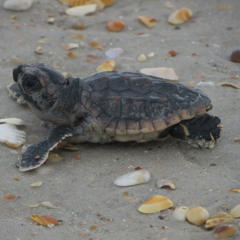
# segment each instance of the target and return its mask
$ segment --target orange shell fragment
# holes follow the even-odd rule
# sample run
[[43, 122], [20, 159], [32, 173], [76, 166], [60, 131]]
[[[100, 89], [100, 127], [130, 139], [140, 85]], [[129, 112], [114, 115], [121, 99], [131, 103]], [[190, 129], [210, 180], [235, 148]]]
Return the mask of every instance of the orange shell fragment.
[[151, 28], [153, 27], [155, 23], [159, 22], [159, 20], [153, 17], [147, 16], [139, 16], [138, 19], [141, 23], [143, 23], [146, 27]]
[[119, 32], [123, 31], [123, 30], [125, 27], [125, 23], [122, 21], [116, 20], [118, 21], [111, 21], [107, 22], [106, 26], [109, 31], [114, 32]]
[[43, 226], [45, 226], [58, 225], [59, 223], [60, 222], [56, 219], [50, 216], [44, 215], [31, 215], [30, 217], [32, 221], [33, 221]]

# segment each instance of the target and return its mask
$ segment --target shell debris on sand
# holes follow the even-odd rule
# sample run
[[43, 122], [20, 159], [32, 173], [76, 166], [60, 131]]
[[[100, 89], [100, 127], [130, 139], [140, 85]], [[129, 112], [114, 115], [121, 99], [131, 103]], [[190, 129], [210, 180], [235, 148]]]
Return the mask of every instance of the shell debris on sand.
[[165, 210], [169, 208], [173, 207], [174, 204], [173, 203], [170, 199], [165, 196], [161, 195], [156, 195], [154, 196], [153, 196], [141, 205], [138, 209], [139, 212], [144, 213], [154, 213], [158, 212], [162, 210]]
[[151, 176], [148, 170], [144, 169], [141, 169], [136, 171], [130, 172], [128, 173], [118, 177], [114, 182], [115, 185], [120, 186], [131, 186], [140, 184], [148, 182], [150, 180]]
[[157, 187], [160, 188], [162, 188], [174, 190], [176, 189], [176, 187], [171, 181], [163, 179], [158, 179], [157, 183]]
[[186, 214], [189, 209], [188, 207], [184, 206], [180, 206], [176, 208], [173, 213], [173, 216], [176, 220], [181, 221], [185, 221], [186, 219]]
[[230, 215], [224, 212], [219, 212], [221, 213], [216, 214], [208, 219], [205, 223], [205, 228], [212, 228], [223, 223], [230, 222], [234, 221], [234, 218]]
[[173, 68], [161, 67], [158, 67], [154, 68], [144, 68], [140, 69], [140, 72], [144, 74], [158, 77], [169, 80], [173, 81], [177, 81], [179, 79]]
[[191, 9], [184, 7], [182, 8], [181, 8], [175, 11], [171, 14], [170, 15], [168, 19], [168, 22], [173, 25], [176, 25], [181, 24], [187, 21], [192, 18], [192, 14], [193, 16]]
[[96, 71], [98, 72], [111, 71], [115, 70], [116, 66], [116, 62], [113, 60], [108, 60], [104, 62], [97, 67]]
[[189, 222], [194, 224], [197, 225], [201, 225], [205, 223], [209, 217], [209, 212], [204, 208], [200, 206], [195, 206], [197, 207], [193, 207], [188, 210], [186, 214], [186, 218]]
[[225, 225], [217, 227], [214, 231], [214, 237], [217, 239], [222, 239], [230, 237], [235, 235], [237, 231], [236, 227], [232, 225]]
[[3, 4], [3, 8], [8, 10], [17, 11], [24, 11], [30, 9], [33, 3], [33, 0], [6, 0]]
[[237, 205], [233, 208], [231, 209], [230, 214], [233, 218], [240, 218], [240, 204], [238, 205]]
[[79, 6], [66, 9], [66, 11], [65, 11], [67, 15], [72, 16], [79, 17], [84, 16], [88, 14], [93, 13], [97, 10], [97, 5], [95, 4], [91, 4], [89, 5]]

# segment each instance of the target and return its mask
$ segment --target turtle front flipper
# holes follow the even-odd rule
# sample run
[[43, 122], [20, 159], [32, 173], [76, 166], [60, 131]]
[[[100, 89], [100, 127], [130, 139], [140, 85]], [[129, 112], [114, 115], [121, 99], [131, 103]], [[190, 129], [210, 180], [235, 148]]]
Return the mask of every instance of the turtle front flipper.
[[73, 135], [73, 128], [68, 126], [57, 126], [51, 130], [50, 135], [42, 141], [37, 144], [36, 144], [29, 146], [23, 154], [22, 158], [18, 160], [17, 164], [16, 164], [20, 171], [28, 171], [36, 168], [43, 164], [47, 159], [49, 152], [50, 151], [60, 142], [64, 139]]
[[221, 120], [216, 116], [212, 116], [206, 113], [204, 115], [196, 117], [192, 119], [183, 121], [180, 123], [175, 125], [171, 128], [169, 132], [171, 136], [176, 138], [183, 139], [187, 140], [189, 144], [195, 147], [199, 148], [212, 148], [214, 147], [217, 140], [220, 136], [221, 128]]
[[26, 104], [26, 102], [23, 95], [22, 94], [21, 90], [18, 84], [16, 83], [12, 83], [14, 84], [9, 84], [7, 87], [8, 92], [10, 97], [11, 97], [16, 100], [17, 103], [20, 104]]

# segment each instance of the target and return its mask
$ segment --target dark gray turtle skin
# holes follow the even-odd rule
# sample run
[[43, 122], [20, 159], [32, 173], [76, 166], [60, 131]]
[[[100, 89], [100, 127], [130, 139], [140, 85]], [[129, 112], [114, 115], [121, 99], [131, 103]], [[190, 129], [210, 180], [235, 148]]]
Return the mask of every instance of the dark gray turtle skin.
[[43, 64], [32, 64], [30, 65], [20, 65], [13, 70], [13, 78], [15, 83], [8, 88], [11, 94], [22, 98], [36, 115], [45, 122], [50, 123], [54, 125], [49, 135], [39, 143], [29, 146], [18, 163], [20, 172], [37, 168], [46, 161], [49, 151], [64, 139], [70, 137], [71, 141], [78, 142], [107, 143], [116, 141], [125, 142], [130, 141], [143, 142], [162, 139], [168, 135], [185, 140], [195, 147], [212, 148], [220, 136], [220, 118], [205, 113], [212, 108], [210, 99], [200, 90], [190, 88], [178, 83], [169, 82], [163, 79], [138, 73], [126, 72], [122, 73], [112, 72], [102, 72], [84, 79], [74, 78], [66, 78], [61, 74]]

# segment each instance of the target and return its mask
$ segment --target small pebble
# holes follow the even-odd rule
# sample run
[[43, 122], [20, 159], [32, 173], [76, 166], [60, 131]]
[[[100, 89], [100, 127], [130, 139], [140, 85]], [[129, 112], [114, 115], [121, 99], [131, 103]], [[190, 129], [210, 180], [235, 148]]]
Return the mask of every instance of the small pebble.
[[240, 63], [240, 50], [235, 50], [237, 51], [233, 51], [230, 57], [230, 60], [233, 62]]
[[5, 8], [7, 10], [20, 11], [24, 11], [30, 9], [33, 3], [33, 0], [6, 0], [3, 4], [3, 8]]

